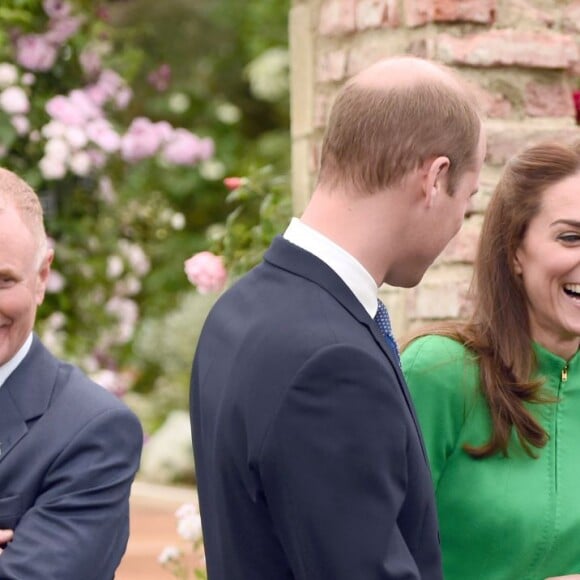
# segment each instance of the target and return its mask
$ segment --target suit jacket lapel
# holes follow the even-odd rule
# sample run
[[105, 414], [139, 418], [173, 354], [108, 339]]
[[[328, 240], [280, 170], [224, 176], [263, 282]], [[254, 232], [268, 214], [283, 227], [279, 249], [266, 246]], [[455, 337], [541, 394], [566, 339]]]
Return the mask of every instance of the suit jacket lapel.
[[28, 422], [43, 414], [47, 408], [54, 389], [58, 367], [58, 362], [44, 347], [35, 335], [30, 351], [24, 359], [0, 388], [0, 463], [28, 431]]
[[[398, 380], [399, 385], [419, 434], [421, 433], [410, 396], [401, 370], [394, 354], [386, 343], [377, 325], [341, 278], [326, 264], [312, 254], [278, 236], [274, 241], [264, 257], [266, 262], [308, 279], [324, 288], [360, 323], [367, 327], [375, 341], [390, 361]], [[426, 452], [420, 435], [421, 447], [426, 458]]]

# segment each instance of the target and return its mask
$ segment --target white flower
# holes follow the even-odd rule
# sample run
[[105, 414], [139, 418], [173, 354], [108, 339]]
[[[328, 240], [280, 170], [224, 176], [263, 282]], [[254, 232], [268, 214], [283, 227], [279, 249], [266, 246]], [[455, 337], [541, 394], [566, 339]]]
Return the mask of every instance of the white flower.
[[176, 515], [178, 519], [177, 526], [177, 531], [181, 538], [187, 541], [196, 542], [201, 539], [202, 533], [201, 519], [197, 508], [192, 504], [184, 504], [177, 510]]
[[66, 324], [67, 318], [65, 314], [59, 311], [56, 311], [49, 316], [45, 321], [46, 326], [51, 329], [55, 331], [60, 330]]
[[22, 115], [14, 115], [11, 119], [11, 123], [19, 136], [25, 135], [29, 132], [30, 128], [30, 121], [26, 116]]
[[171, 562], [178, 560], [181, 556], [181, 552], [178, 547], [174, 546], [168, 546], [163, 549], [158, 558], [159, 564], [163, 566]]
[[108, 279], [117, 279], [123, 273], [124, 269], [124, 263], [121, 257], [117, 255], [112, 255], [107, 258], [107, 267], [106, 271]]
[[175, 230], [182, 230], [185, 226], [185, 217], [182, 213], [178, 212], [177, 212], [172, 215], [170, 219], [170, 223], [171, 227]]
[[39, 161], [39, 166], [41, 173], [45, 179], [50, 180], [59, 179], [63, 178], [66, 174], [67, 170], [65, 165], [64, 160], [49, 156], [45, 156]]
[[230, 103], [223, 103], [218, 105], [215, 110], [216, 116], [222, 123], [227, 124], [234, 124], [238, 122], [241, 117], [241, 113], [240, 109], [236, 106]]
[[27, 96], [25, 92], [22, 88], [16, 86], [12, 86], [3, 90], [0, 94], [0, 106], [6, 113], [11, 115], [28, 113], [30, 108], [30, 104]]
[[63, 163], [67, 160], [70, 155], [70, 148], [67, 142], [60, 138], [53, 138], [49, 139], [45, 145], [45, 156]]
[[199, 171], [202, 177], [207, 180], [212, 181], [216, 181], [221, 179], [225, 176], [226, 172], [225, 165], [221, 161], [213, 159], [202, 162], [199, 167]]
[[177, 114], [181, 114], [185, 112], [189, 109], [190, 105], [190, 99], [186, 94], [182, 93], [172, 93], [168, 100], [168, 104], [169, 108], [173, 113]]
[[22, 75], [21, 82], [24, 86], [31, 86], [36, 82], [36, 78], [34, 74], [30, 72], [27, 72]]
[[55, 270], [51, 270], [47, 281], [46, 292], [49, 293], [57, 293], [61, 291], [65, 287], [66, 283], [64, 276], [59, 272]]
[[79, 176], [84, 176], [88, 175], [92, 167], [92, 163], [89, 154], [85, 151], [76, 151], [71, 157], [69, 161], [69, 166], [72, 172]]
[[0, 87], [5, 87], [10, 86], [16, 83], [18, 79], [18, 72], [17, 68], [13, 65], [9, 63], [0, 63]]
[[143, 276], [149, 272], [150, 268], [150, 263], [149, 259], [143, 250], [139, 245], [130, 242], [126, 240], [120, 240], [118, 244], [122, 254], [126, 257], [133, 271], [139, 276]]
[[64, 136], [66, 140], [72, 147], [76, 149], [80, 149], [84, 147], [88, 142], [88, 138], [86, 133], [82, 127], [76, 126], [65, 127]]
[[66, 124], [56, 120], [52, 120], [42, 127], [41, 131], [43, 136], [47, 139], [51, 139], [64, 137], [66, 130]]
[[284, 48], [275, 47], [267, 50], [260, 55], [248, 64], [246, 71], [250, 85], [251, 92], [257, 97], [266, 101], [274, 102], [279, 100], [289, 93], [289, 58], [288, 51]]

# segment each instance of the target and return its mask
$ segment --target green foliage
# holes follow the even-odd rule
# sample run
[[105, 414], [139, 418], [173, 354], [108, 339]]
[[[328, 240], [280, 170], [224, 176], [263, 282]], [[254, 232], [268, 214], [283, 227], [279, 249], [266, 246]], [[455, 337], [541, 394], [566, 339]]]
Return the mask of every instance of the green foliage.
[[287, 176], [277, 174], [272, 166], [266, 166], [253, 171], [241, 180], [240, 186], [232, 190], [227, 198], [228, 204], [233, 207], [224, 223], [212, 226], [207, 232], [211, 250], [215, 253], [223, 256], [228, 267], [230, 275], [234, 278], [246, 272], [260, 262], [265, 251], [275, 236], [281, 233], [290, 220], [292, 213], [292, 207]]
[[[58, 354], [77, 363], [92, 373], [113, 372], [118, 390], [132, 385], [134, 405], [142, 410], [148, 430], [154, 430], [171, 409], [186, 407], [189, 370], [199, 330], [213, 297], [200, 297], [188, 282], [183, 270], [184, 259], [208, 247], [222, 254], [233, 279], [256, 264], [272, 238], [284, 229], [291, 212], [287, 178], [290, 156], [286, 25], [289, 0], [248, 0], [241, 11], [238, 0], [134, 0], [114, 1], [70, 0], [72, 16], [80, 17], [80, 27], [58, 47], [58, 57], [49, 69], [29, 71], [17, 63], [15, 39], [20, 35], [44, 34], [52, 24], [40, 0], [3, 0], [0, 4], [0, 63], [16, 65], [19, 86], [31, 105], [26, 115], [31, 130], [18, 132], [12, 116], [0, 107], [0, 152], [2, 166], [15, 171], [37, 190], [45, 208], [47, 230], [55, 245], [54, 279], [39, 315], [37, 330]], [[187, 129], [215, 142], [215, 156], [190, 166], [171, 165], [159, 154], [133, 163], [118, 153], [107, 154], [105, 163], [82, 175], [69, 169], [59, 177], [49, 177], [44, 166], [48, 138], [44, 131], [51, 118], [45, 107], [51, 98], [95, 84], [95, 73], [87, 72], [82, 59], [88, 53], [98, 54], [102, 68], [115, 71], [135, 95], [125, 109], [109, 103], [102, 110], [116, 132], [122, 137], [135, 118], [144, 117]], [[244, 185], [228, 195], [222, 179], [229, 175], [245, 175]], [[151, 82], [151, 77], [165, 62], [171, 68], [167, 84], [162, 86]]]

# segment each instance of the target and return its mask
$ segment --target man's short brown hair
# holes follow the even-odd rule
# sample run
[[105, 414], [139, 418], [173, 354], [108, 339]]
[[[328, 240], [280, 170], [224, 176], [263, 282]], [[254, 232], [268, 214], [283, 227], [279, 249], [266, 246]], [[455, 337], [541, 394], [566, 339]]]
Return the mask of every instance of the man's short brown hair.
[[450, 71], [440, 67], [450, 79], [432, 77], [420, 79], [415, 82], [384, 87], [353, 82], [346, 85], [336, 97], [323, 142], [319, 182], [329, 187], [339, 185], [343, 188], [351, 187], [358, 193], [372, 193], [398, 184], [403, 177], [429, 159], [445, 155], [451, 161], [448, 176], [449, 192], [453, 192], [458, 180], [464, 172], [474, 167], [481, 128], [481, 121], [472, 98]]

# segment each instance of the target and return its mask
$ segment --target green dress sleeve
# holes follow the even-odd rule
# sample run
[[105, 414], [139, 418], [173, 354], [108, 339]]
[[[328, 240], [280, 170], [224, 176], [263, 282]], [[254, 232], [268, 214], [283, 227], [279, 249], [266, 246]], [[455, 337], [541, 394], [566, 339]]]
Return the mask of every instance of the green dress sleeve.
[[436, 490], [448, 459], [456, 449], [461, 431], [467, 414], [475, 398], [477, 379], [477, 367], [473, 357], [465, 347], [456, 341], [446, 337], [431, 335], [414, 340], [405, 350], [402, 356], [402, 367], [417, 413], [428, 455], [434, 483]]

